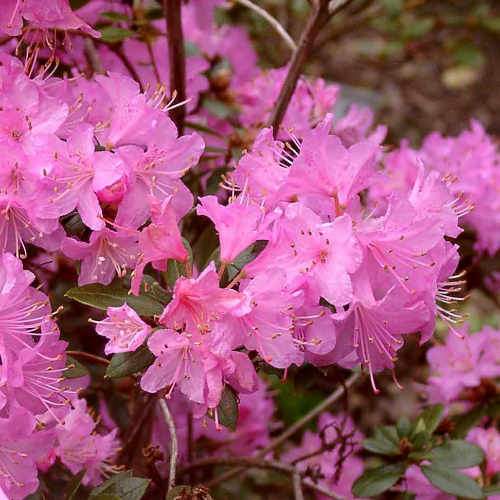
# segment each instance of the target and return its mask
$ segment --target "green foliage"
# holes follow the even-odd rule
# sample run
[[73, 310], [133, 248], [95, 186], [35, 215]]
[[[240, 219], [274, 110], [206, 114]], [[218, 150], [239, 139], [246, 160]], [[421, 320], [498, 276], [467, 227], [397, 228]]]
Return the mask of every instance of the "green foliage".
[[139, 500], [143, 497], [151, 480], [138, 477], [133, 477], [131, 470], [115, 475], [96, 488], [90, 493], [90, 499], [95, 500]]
[[224, 426], [233, 431], [237, 430], [236, 429], [239, 412], [238, 407], [238, 398], [236, 392], [229, 386], [225, 384], [220, 401], [217, 407], [217, 412], [219, 423]]
[[135, 37], [136, 33], [131, 30], [122, 28], [115, 26], [107, 26], [102, 28], [101, 29], [101, 36], [100, 40], [104, 42], [112, 44], [121, 42], [128, 38]]
[[[78, 302], [98, 309], [105, 310], [109, 307], [118, 307], [126, 303], [137, 312], [140, 316], [151, 317], [161, 314], [164, 308], [164, 304], [159, 299], [159, 291], [160, 285], [150, 286], [150, 290], [154, 289], [153, 293], [149, 291], [137, 296], [131, 295], [123, 283], [119, 281], [116, 281], [107, 286], [95, 283], [78, 287], [72, 288], [66, 292], [65, 296]], [[165, 290], [162, 297], [169, 298]]]
[[85, 366], [71, 356], [67, 356], [66, 360], [68, 368], [63, 372], [64, 377], [68, 379], [77, 378], [89, 375], [89, 372]]
[[474, 480], [457, 471], [479, 465], [484, 461], [484, 452], [477, 446], [460, 439], [451, 439], [438, 431], [443, 420], [443, 405], [435, 405], [426, 408], [412, 423], [405, 416], [399, 419], [396, 426], [382, 426], [375, 429], [373, 436], [362, 441], [364, 449], [381, 457], [386, 463], [376, 468], [365, 471], [356, 481], [353, 486], [353, 493], [358, 496], [370, 496], [380, 494], [393, 486], [404, 474], [407, 468], [414, 464], [420, 467], [423, 472], [433, 485], [445, 492], [469, 498], [483, 498], [481, 488]]
[[374, 468], [367, 471], [354, 482], [352, 489], [353, 494], [358, 497], [368, 497], [380, 494], [392, 487], [402, 476], [405, 472], [405, 468], [404, 464], [399, 463], [395, 464], [386, 465]]
[[483, 498], [483, 492], [477, 483], [469, 477], [454, 470], [433, 464], [429, 465], [422, 465], [421, 468], [422, 472], [432, 484], [444, 492], [461, 497], [476, 499]]
[[112, 358], [111, 361], [106, 370], [105, 377], [108, 378], [115, 378], [128, 376], [140, 372], [152, 364], [154, 360], [154, 355], [149, 350], [145, 344], [133, 352], [119, 353], [115, 354]]

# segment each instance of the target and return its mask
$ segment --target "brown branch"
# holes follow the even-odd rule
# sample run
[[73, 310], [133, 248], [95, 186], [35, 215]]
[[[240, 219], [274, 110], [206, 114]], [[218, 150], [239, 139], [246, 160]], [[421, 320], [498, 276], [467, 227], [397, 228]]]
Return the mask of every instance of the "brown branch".
[[68, 355], [76, 358], [80, 358], [88, 360], [98, 364], [107, 365], [105, 366], [109, 365], [110, 361], [106, 359], [96, 355], [89, 353], [81, 351], [77, 351], [69, 350], [65, 352]]
[[99, 54], [95, 46], [94, 41], [90, 38], [86, 38], [84, 42], [84, 52], [88, 63], [94, 74], [105, 74], [105, 70], [103, 65]]
[[[342, 396], [360, 377], [360, 373], [355, 373], [350, 376], [342, 386], [336, 389], [333, 393], [287, 429], [281, 434], [271, 441], [269, 445], [256, 454], [256, 458], [263, 458], [270, 452], [282, 444], [321, 413], [326, 410]], [[226, 472], [206, 483], [207, 487], [212, 487], [245, 471], [245, 469], [239, 468], [235, 468]]]
[[[179, 103], [186, 101], [186, 63], [184, 43], [181, 14], [181, 4], [182, 0], [164, 0], [163, 3], [166, 20], [169, 64], [170, 90], [172, 94], [176, 92]], [[186, 110], [184, 104], [169, 110], [170, 115], [177, 127], [179, 135], [183, 134]]]
[[299, 471], [292, 466], [277, 461], [265, 460], [261, 458], [247, 457], [232, 457], [228, 458], [220, 457], [210, 457], [191, 463], [180, 469], [179, 474], [184, 474], [195, 469], [199, 468], [217, 466], [234, 466], [245, 467], [245, 470], [249, 468], [272, 469], [291, 475], [293, 477], [298, 476], [301, 480], [301, 484], [330, 498], [337, 499], [343, 498], [317, 484], [310, 479], [305, 477], [305, 473]]
[[318, 0], [315, 5], [299, 41], [297, 49], [294, 53], [291, 60], [289, 69], [272, 113], [269, 119], [269, 126], [272, 126], [274, 135], [276, 137], [281, 124], [296, 87], [299, 78], [303, 70], [306, 61], [312, 49], [314, 42], [322, 27], [328, 20], [330, 16], [328, 10], [329, 1], [325, 0]]
[[295, 500], [304, 500], [304, 496], [302, 490], [302, 479], [299, 473], [295, 472], [293, 475], [293, 479], [294, 497]]

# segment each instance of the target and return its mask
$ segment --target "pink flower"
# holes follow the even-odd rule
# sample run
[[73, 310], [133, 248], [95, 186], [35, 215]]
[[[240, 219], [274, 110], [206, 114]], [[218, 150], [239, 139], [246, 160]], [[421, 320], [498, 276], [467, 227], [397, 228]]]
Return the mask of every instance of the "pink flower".
[[290, 172], [283, 188], [284, 194], [290, 196], [294, 195], [314, 210], [334, 217], [342, 214], [357, 194], [368, 186], [375, 172], [376, 162], [380, 153], [380, 149], [375, 143], [368, 141], [357, 143], [346, 149], [338, 137], [329, 134], [331, 126], [331, 116], [328, 117], [314, 129], [305, 134], [297, 156], [291, 163]]
[[186, 328], [194, 331], [198, 330], [203, 333], [210, 332], [213, 322], [221, 320], [229, 313], [240, 314], [248, 310], [245, 300], [245, 296], [234, 290], [220, 288], [218, 274], [212, 261], [197, 278], [189, 278], [181, 277], [176, 281], [172, 300], [166, 307], [160, 318], [160, 322], [164, 325], [175, 330]]
[[105, 285], [110, 284], [116, 274], [122, 278], [127, 268], [133, 268], [136, 262], [138, 249], [137, 244], [137, 238], [132, 231], [114, 231], [106, 228], [100, 231], [93, 232], [88, 243], [69, 238], [64, 239], [61, 251], [71, 259], [82, 261], [78, 282], [79, 286], [91, 283], [101, 283]]
[[431, 375], [428, 380], [427, 392], [432, 402], [439, 402], [450, 403], [458, 398], [464, 388], [473, 388], [479, 386], [482, 378], [494, 378], [500, 376], [500, 366], [498, 362], [500, 350], [500, 343], [497, 330], [486, 328], [476, 334], [469, 334], [466, 327], [460, 330], [461, 337], [452, 333], [448, 334], [445, 344], [433, 347], [427, 353], [427, 359], [431, 369]]
[[500, 434], [494, 426], [487, 429], [480, 428], [478, 427], [471, 430], [467, 436], [467, 440], [476, 444], [484, 450], [486, 459], [486, 475], [492, 476], [500, 472]]
[[131, 287], [132, 293], [138, 296], [145, 266], [151, 262], [154, 268], [160, 270], [166, 270], [167, 260], [170, 259], [182, 262], [186, 262], [189, 256], [182, 239], [178, 225], [177, 217], [174, 210], [171, 205], [172, 197], [167, 197], [162, 203], [154, 198], [150, 201], [151, 209], [151, 217], [153, 222], [139, 232], [139, 253], [137, 263], [133, 275]]
[[[396, 353], [403, 345], [402, 335], [414, 333], [427, 322], [429, 311], [422, 301], [411, 301], [408, 296], [396, 287], [390, 289], [378, 299], [375, 296], [365, 271], [363, 269], [353, 278], [354, 290], [354, 299], [347, 312], [340, 312], [334, 315], [337, 328], [337, 342], [334, 350], [331, 355], [326, 357], [330, 361], [334, 360], [348, 366], [352, 366], [359, 362], [368, 368], [372, 385], [374, 392], [378, 392], [373, 374], [386, 368], [393, 368], [396, 357]], [[349, 357], [353, 349], [356, 351], [356, 358]]]
[[220, 240], [220, 257], [223, 263], [227, 263], [231, 262], [246, 248], [257, 240], [264, 233], [271, 221], [260, 208], [254, 205], [246, 204], [241, 200], [236, 200], [225, 206], [219, 204], [216, 196], [206, 196], [199, 199], [201, 205], [197, 209], [198, 215], [203, 215], [211, 219], [214, 224]]
[[104, 222], [102, 218], [102, 212], [97, 195], [107, 189], [111, 189], [125, 176], [125, 168], [119, 156], [108, 152], [95, 152], [93, 127], [83, 123], [80, 127], [76, 128], [68, 139], [66, 143], [61, 143], [60, 151], [56, 151], [55, 169], [48, 178], [52, 181], [49, 185], [47, 214], [54, 217], [71, 212], [76, 206], [84, 223], [93, 230], [100, 230], [104, 228]]
[[119, 307], [108, 307], [107, 312], [107, 317], [100, 321], [96, 322], [96, 332], [101, 335], [108, 338], [109, 340], [105, 347], [105, 353], [109, 355], [113, 353], [135, 351], [144, 341], [151, 332], [152, 328], [141, 320], [137, 313], [126, 304]]
[[109, 467], [108, 462], [118, 453], [118, 443], [115, 430], [103, 435], [95, 432], [96, 424], [87, 411], [87, 406], [85, 400], [80, 399], [74, 402], [74, 408], [65, 415], [64, 422], [57, 425], [55, 430], [57, 438], [56, 452], [63, 464], [75, 475], [84, 468], [86, 472], [83, 479], [83, 484], [95, 486], [101, 482], [104, 473]]
[[31, 413], [20, 407], [13, 405], [10, 409], [8, 417], [0, 418], [0, 434], [2, 444], [0, 448], [0, 491], [4, 493], [4, 498], [20, 500], [35, 492], [38, 487], [38, 482], [36, 461], [42, 458], [51, 448], [53, 441], [53, 434], [49, 431], [36, 431], [36, 419]]
[[419, 467], [415, 465], [411, 465], [406, 472], [405, 478], [407, 490], [416, 494], [416, 500], [452, 500], [457, 497], [447, 494], [432, 485], [427, 479], [421, 471]]

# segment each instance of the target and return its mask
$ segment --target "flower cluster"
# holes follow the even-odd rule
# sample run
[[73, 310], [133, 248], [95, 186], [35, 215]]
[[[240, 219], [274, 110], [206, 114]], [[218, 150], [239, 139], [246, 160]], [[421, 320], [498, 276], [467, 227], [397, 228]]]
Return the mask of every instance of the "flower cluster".
[[13, 254], [3, 253], [0, 258], [0, 321], [2, 325], [0, 407], [0, 432], [2, 436], [2, 444], [0, 448], [0, 490], [9, 498], [23, 498], [38, 489], [37, 466], [42, 470], [51, 466], [57, 457], [73, 474], [85, 469], [84, 483], [98, 484], [106, 470], [106, 461], [112, 458], [118, 447], [115, 437], [116, 430], [104, 435], [95, 433], [96, 424], [88, 412], [86, 400], [78, 398], [78, 392], [86, 383], [85, 378], [66, 378], [64, 373], [68, 370], [66, 352], [67, 343], [60, 339], [59, 329], [53, 319], [47, 296], [30, 285], [34, 279], [33, 273], [23, 270], [22, 264]]
[[[152, 411], [137, 412], [132, 442], [147, 419], [148, 445], [161, 451], [149, 468], [164, 477], [168, 474], [169, 437], [172, 433], [155, 398], [167, 398], [180, 441], [180, 460], [189, 460], [191, 442], [199, 443], [199, 456], [255, 456], [270, 443], [274, 405], [258, 366], [286, 374], [304, 365], [350, 369], [360, 366], [368, 373], [373, 392], [379, 392], [375, 374], [389, 368], [397, 386], [396, 361], [408, 335], [417, 334], [421, 345], [432, 339], [437, 317], [450, 326], [446, 343], [430, 348], [427, 355], [431, 373], [424, 390], [431, 402], [466, 408], [497, 390], [494, 381], [500, 376], [498, 331], [489, 328], [472, 335], [458, 326], [466, 279], [460, 263], [459, 236], [464, 228], [474, 230], [476, 251], [494, 256], [500, 248], [500, 152], [478, 122], [454, 139], [431, 133], [417, 150], [404, 142], [396, 149], [385, 148], [386, 127], [374, 125], [371, 110], [353, 104], [341, 118], [332, 114], [341, 88], [320, 78], [299, 78], [279, 131], [267, 126], [290, 67], [260, 70], [255, 51], [244, 28], [215, 23], [212, 13], [220, 0], [195, 0], [182, 6], [182, 25], [186, 41], [186, 100], [180, 103], [170, 78], [177, 68], [172, 67], [164, 21], [148, 3], [92, 0], [73, 12], [68, 1], [7, 0], [0, 14], [0, 32], [7, 37], [0, 45], [0, 321], [3, 327], [0, 345], [0, 497], [24, 498], [38, 489], [37, 474], [63, 465], [72, 475], [84, 470], [83, 485], [99, 485], [129, 451], [119, 453], [118, 426], [111, 417], [96, 420], [90, 407], [100, 400], [101, 417], [106, 415], [105, 392], [122, 390], [104, 383], [88, 390], [97, 398], [85, 400], [80, 392], [96, 376], [71, 378], [69, 358], [48, 298], [59, 297], [70, 287], [106, 296], [105, 306], [91, 298], [85, 302], [107, 311], [95, 323], [95, 353], [86, 356], [102, 365], [137, 354], [126, 383], [128, 403], [151, 394]], [[321, 414], [316, 432], [306, 431], [298, 448], [287, 447], [281, 458], [320, 487], [346, 497], [364, 466], [357, 454], [362, 437], [347, 414]], [[487, 478], [499, 472], [499, 436], [494, 427], [480, 421], [467, 438], [487, 451]], [[239, 408], [235, 432], [221, 428], [221, 399], [230, 392]], [[424, 494], [429, 487], [419, 470], [407, 470], [408, 489]], [[188, 119], [174, 124], [171, 111], [182, 105]], [[156, 314], [143, 314], [141, 300], [153, 300]], [[146, 290], [152, 281], [162, 297], [151, 299]], [[69, 265], [78, 274], [63, 278], [60, 270]], [[496, 288], [493, 272], [484, 287]]]

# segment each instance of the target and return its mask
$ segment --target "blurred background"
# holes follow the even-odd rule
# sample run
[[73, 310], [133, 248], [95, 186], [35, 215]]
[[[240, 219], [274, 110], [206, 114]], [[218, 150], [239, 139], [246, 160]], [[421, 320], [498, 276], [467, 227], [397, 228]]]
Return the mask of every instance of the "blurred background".
[[[431, 131], [436, 130], [448, 134], [455, 134], [467, 127], [471, 117], [480, 120], [490, 134], [500, 135], [500, 16], [500, 2], [493, 0], [359, 0], [353, 2], [322, 30], [305, 72], [344, 84], [342, 102], [360, 101], [371, 105], [377, 112], [376, 120], [389, 126], [389, 142], [396, 143], [405, 136], [414, 144]], [[288, 60], [290, 52], [279, 36], [259, 16], [239, 5], [219, 13], [247, 26], [259, 52], [262, 64], [272, 67], [284, 65]], [[308, 0], [262, 0], [257, 3], [278, 19], [297, 42], [310, 8]]]

